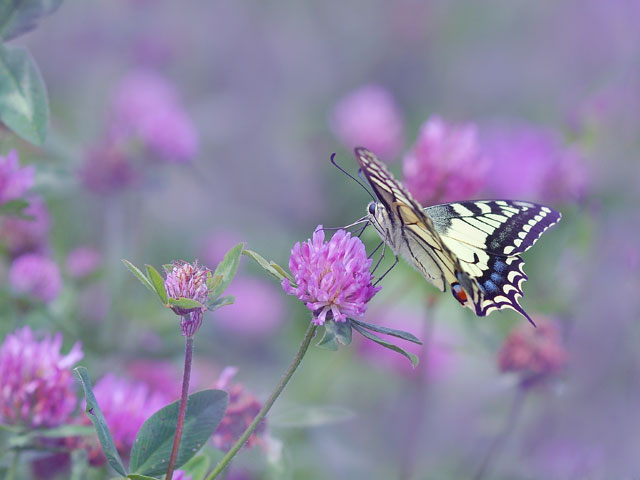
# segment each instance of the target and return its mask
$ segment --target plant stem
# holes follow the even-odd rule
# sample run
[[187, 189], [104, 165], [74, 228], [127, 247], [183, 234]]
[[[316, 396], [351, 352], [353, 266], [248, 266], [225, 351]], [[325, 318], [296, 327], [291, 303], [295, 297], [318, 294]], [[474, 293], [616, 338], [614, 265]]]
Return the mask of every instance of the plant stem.
[[428, 358], [433, 338], [434, 320], [433, 313], [438, 297], [434, 294], [429, 294], [425, 303], [425, 313], [422, 326], [422, 344], [420, 354], [420, 362], [416, 374], [416, 391], [413, 397], [413, 402], [409, 411], [406, 445], [401, 463], [399, 479], [404, 480], [409, 480], [414, 477], [416, 464], [420, 445], [420, 434], [423, 427], [428, 389], [428, 373], [429, 363]]
[[476, 480], [480, 480], [484, 477], [492, 463], [500, 452], [506, 440], [513, 430], [522, 409], [527, 390], [523, 384], [519, 383], [515, 395], [511, 408], [509, 412], [505, 426], [501, 432], [495, 437], [480, 467], [473, 478]]
[[254, 419], [242, 435], [238, 440], [216, 466], [205, 480], [212, 480], [225, 469], [227, 465], [243, 446], [268, 412], [289, 381], [300, 364], [309, 346], [317, 328], [313, 323], [310, 323], [302, 342], [293, 360], [277, 386]]
[[10, 469], [7, 473], [6, 480], [15, 480], [19, 464], [20, 450], [16, 449], [13, 457]]
[[188, 399], [189, 386], [192, 361], [194, 340], [193, 336], [186, 337], [185, 356], [185, 362], [182, 389], [176, 431], [166, 476], [164, 480], [172, 480], [174, 470], [178, 455], [184, 424]]

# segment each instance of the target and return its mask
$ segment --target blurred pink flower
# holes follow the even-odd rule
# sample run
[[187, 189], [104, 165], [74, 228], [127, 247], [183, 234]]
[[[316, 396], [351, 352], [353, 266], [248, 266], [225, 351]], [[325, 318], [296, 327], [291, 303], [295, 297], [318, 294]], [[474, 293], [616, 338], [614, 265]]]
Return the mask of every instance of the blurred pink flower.
[[286, 293], [297, 296], [313, 314], [313, 324], [323, 325], [328, 314], [336, 321], [345, 321], [349, 317], [360, 318], [365, 312], [367, 303], [381, 288], [372, 285], [372, 275], [369, 270], [372, 261], [367, 256], [364, 245], [360, 239], [343, 230], [338, 230], [329, 242], [325, 242], [325, 235], [320, 224], [313, 234], [313, 238], [302, 243], [298, 242], [293, 247], [289, 262], [289, 268], [297, 286], [293, 287], [288, 279], [282, 280], [282, 286]]
[[23, 196], [27, 190], [33, 186], [35, 169], [33, 166], [29, 166], [20, 168], [18, 155], [15, 150], [10, 150], [6, 156], [0, 156], [0, 205], [6, 202]]
[[[227, 391], [229, 395], [229, 403], [223, 419], [212, 437], [213, 442], [216, 447], [224, 451], [228, 451], [239, 438], [256, 416], [262, 407], [262, 405], [256, 397], [250, 393], [246, 392], [244, 388], [241, 384], [231, 384], [231, 380], [235, 375], [238, 370], [234, 367], [227, 367], [222, 372], [215, 388]], [[244, 446], [251, 447], [262, 443], [262, 438], [266, 430], [266, 422], [263, 420], [249, 438]]]
[[[174, 366], [171, 362], [158, 360], [144, 359], [137, 359], [127, 363], [127, 373], [134, 379], [143, 382], [153, 391], [157, 391], [162, 392], [171, 402], [180, 399], [182, 376], [182, 372]], [[192, 384], [197, 384], [194, 377], [197, 376], [194, 371], [192, 374]]]
[[487, 179], [487, 191], [494, 197], [550, 202], [559, 201], [577, 201], [584, 195], [588, 182], [586, 166], [584, 159], [577, 150], [563, 147], [554, 132], [536, 127], [522, 126], [495, 129], [483, 135], [483, 149], [490, 163], [490, 170]]
[[[143, 423], [157, 411], [172, 401], [163, 392], [151, 390], [146, 384], [119, 377], [109, 373], [97, 381], [93, 389], [95, 396], [104, 416], [118, 451], [123, 458], [128, 458], [137, 433]], [[74, 447], [85, 448], [89, 453], [89, 458], [92, 465], [101, 465], [105, 463], [106, 459], [96, 438], [84, 438], [76, 438], [71, 441]], [[88, 425], [91, 423], [87, 415], [83, 415], [81, 422]]]
[[48, 334], [44, 335], [42, 340], [38, 341], [30, 328], [27, 326], [7, 335], [0, 349], [0, 424], [21, 425], [31, 428], [52, 427], [66, 423], [76, 406], [77, 398], [71, 367], [83, 357], [81, 344], [77, 341], [66, 356], [61, 354], [62, 336], [59, 332], [52, 337]]
[[143, 145], [162, 160], [172, 163], [181, 163], [189, 161], [196, 155], [198, 148], [198, 139], [195, 127], [182, 106], [176, 89], [167, 79], [151, 70], [141, 69], [128, 74], [119, 85], [114, 97], [111, 122], [112, 126], [112, 134], [119, 138], [136, 137], [142, 141]]
[[182, 332], [184, 336], [193, 336], [202, 324], [202, 315], [206, 309], [206, 305], [208, 298], [209, 290], [207, 286], [207, 277], [209, 269], [198, 264], [197, 259], [193, 265], [186, 262], [178, 261], [174, 262], [171, 269], [165, 269], [166, 276], [165, 281], [165, 286], [167, 293], [170, 298], [178, 298], [183, 297], [198, 301], [204, 306], [201, 308], [190, 308], [186, 309], [181, 307], [173, 306], [172, 309], [176, 314], [181, 316], [181, 322]]
[[235, 297], [235, 303], [215, 311], [215, 323], [229, 331], [242, 334], [244, 336], [252, 336], [260, 338], [274, 332], [282, 322], [285, 312], [281, 294], [276, 287], [264, 280], [237, 275], [225, 293]]
[[114, 193], [131, 186], [139, 182], [140, 174], [136, 169], [130, 154], [126, 152], [125, 145], [114, 139], [107, 139], [90, 148], [86, 154], [83, 164], [80, 168], [78, 174], [85, 187], [91, 192], [104, 195]]
[[215, 266], [221, 261], [226, 253], [234, 246], [243, 241], [240, 233], [230, 230], [216, 230], [216, 231], [205, 237], [202, 246], [202, 257], [206, 265]]
[[476, 195], [484, 185], [487, 167], [487, 163], [481, 152], [476, 127], [472, 124], [455, 125], [446, 123], [439, 117], [435, 116], [422, 125], [415, 144], [404, 157], [403, 164], [404, 183], [417, 201], [425, 205], [441, 202], [467, 199]]
[[66, 262], [66, 269], [71, 276], [75, 278], [83, 278], [95, 272], [100, 266], [102, 261], [102, 257], [99, 251], [92, 247], [88, 246], [81, 246], [74, 249], [68, 254]]
[[[439, 328], [433, 333], [433, 337], [428, 340], [427, 351], [427, 358], [419, 358], [423, 368], [413, 368], [405, 358], [392, 351], [366, 339], [362, 339], [358, 336], [357, 352], [369, 361], [382, 368], [392, 369], [397, 372], [412, 376], [421, 371], [433, 379], [443, 378], [454, 368], [455, 356], [451, 349], [448, 345], [452, 343], [448, 335]], [[404, 331], [411, 333], [421, 340], [426, 341], [424, 337], [424, 328], [425, 318], [419, 313], [413, 310], [401, 307], [391, 307], [383, 311], [376, 313], [366, 320], [373, 324]], [[402, 348], [420, 357], [422, 353], [422, 346], [409, 342], [402, 342]]]
[[185, 471], [181, 470], [175, 470], [173, 476], [173, 480], [192, 480], [192, 476], [191, 475], [187, 475]]
[[54, 261], [46, 257], [39, 254], [25, 254], [15, 259], [12, 264], [9, 271], [9, 282], [12, 288], [18, 293], [30, 295], [44, 302], [51, 302], [58, 296], [62, 288], [62, 279], [58, 267]]
[[23, 219], [12, 217], [3, 218], [0, 222], [0, 242], [4, 243], [7, 249], [12, 256], [16, 256], [28, 252], [43, 252], [48, 244], [48, 236], [50, 228], [50, 214], [43, 200], [39, 197], [29, 197], [29, 205], [24, 211], [25, 215], [33, 217], [32, 219]]
[[548, 320], [541, 318], [536, 319], [537, 329], [527, 324], [513, 330], [506, 338], [498, 354], [498, 364], [501, 372], [515, 372], [521, 374], [524, 380], [533, 380], [557, 373], [563, 368], [566, 362], [567, 353], [563, 346], [559, 333], [555, 325]]
[[330, 125], [336, 136], [350, 149], [359, 146], [365, 147], [389, 162], [393, 160], [403, 147], [404, 137], [404, 128], [402, 116], [391, 94], [381, 86], [375, 85], [366, 85], [352, 92], [340, 100], [331, 114]]

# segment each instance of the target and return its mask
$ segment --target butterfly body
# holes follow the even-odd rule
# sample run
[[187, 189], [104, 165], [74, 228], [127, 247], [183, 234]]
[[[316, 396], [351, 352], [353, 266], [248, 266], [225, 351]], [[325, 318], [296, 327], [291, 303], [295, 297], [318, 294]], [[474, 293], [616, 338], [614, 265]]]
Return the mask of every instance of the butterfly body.
[[523, 295], [522, 284], [527, 278], [522, 268], [524, 263], [520, 255], [534, 244], [543, 232], [561, 219], [560, 213], [548, 207], [528, 202], [503, 200], [469, 201], [422, 207], [404, 187], [372, 153], [362, 148], [356, 148], [356, 158], [379, 201], [369, 204], [367, 217], [381, 238], [395, 253], [403, 258], [437, 288], [444, 292], [450, 286], [454, 298], [480, 316], [505, 308], [514, 309], [531, 321], [517, 300]]

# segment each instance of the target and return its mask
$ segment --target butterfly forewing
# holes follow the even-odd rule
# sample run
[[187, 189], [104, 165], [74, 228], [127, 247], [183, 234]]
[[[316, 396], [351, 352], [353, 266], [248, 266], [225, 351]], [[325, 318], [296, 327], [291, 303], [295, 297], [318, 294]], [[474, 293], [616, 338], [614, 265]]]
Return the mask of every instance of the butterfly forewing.
[[435, 227], [439, 234], [476, 247], [496, 255], [514, 255], [522, 253], [530, 248], [546, 230], [557, 223], [561, 217], [560, 213], [549, 207], [528, 202], [500, 200], [483, 200], [451, 203], [427, 207], [423, 210], [433, 221]]

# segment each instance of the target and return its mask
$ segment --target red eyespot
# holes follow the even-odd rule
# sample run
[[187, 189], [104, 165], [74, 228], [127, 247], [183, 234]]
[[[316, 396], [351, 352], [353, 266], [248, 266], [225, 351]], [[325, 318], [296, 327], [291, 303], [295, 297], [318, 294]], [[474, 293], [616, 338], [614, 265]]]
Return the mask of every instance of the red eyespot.
[[468, 298], [466, 293], [464, 289], [457, 283], [453, 283], [451, 286], [452, 293], [454, 297], [457, 300], [463, 305], [467, 302]]

